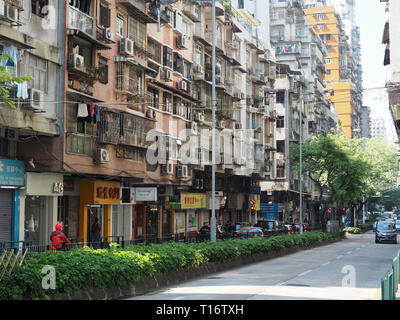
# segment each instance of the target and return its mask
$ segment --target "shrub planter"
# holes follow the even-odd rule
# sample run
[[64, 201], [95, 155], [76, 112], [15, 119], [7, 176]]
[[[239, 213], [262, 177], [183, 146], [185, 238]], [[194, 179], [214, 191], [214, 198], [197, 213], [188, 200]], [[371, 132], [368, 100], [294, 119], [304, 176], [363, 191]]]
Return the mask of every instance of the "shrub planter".
[[[260, 238], [244, 240], [234, 239], [223, 241], [185, 244], [173, 242], [155, 245], [137, 245], [119, 249], [108, 250], [74, 249], [67, 252], [32, 254], [26, 259], [24, 264], [11, 275], [6, 275], [2, 280], [0, 287], [0, 300], [19, 299], [105, 300], [118, 299], [140, 295], [154, 289], [179, 283], [195, 278], [223, 271], [247, 264], [261, 261], [332, 243], [343, 239], [343, 234], [333, 234], [318, 232], [308, 232], [301, 235], [282, 235], [269, 238]], [[46, 265], [52, 265], [56, 271], [56, 289], [42, 289], [42, 268]]]

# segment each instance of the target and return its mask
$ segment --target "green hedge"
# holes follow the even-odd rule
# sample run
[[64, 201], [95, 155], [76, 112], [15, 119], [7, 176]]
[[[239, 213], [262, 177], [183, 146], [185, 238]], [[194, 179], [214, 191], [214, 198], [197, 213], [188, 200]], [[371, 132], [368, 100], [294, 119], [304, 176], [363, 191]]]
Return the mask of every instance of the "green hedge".
[[[66, 252], [48, 253], [32, 253], [27, 257], [23, 266], [10, 275], [4, 277], [0, 283], [0, 299], [28, 299], [51, 296], [59, 296], [64, 293], [71, 293], [84, 289], [113, 287], [136, 283], [141, 279], [187, 268], [202, 266], [210, 262], [216, 262], [227, 261], [236, 257], [246, 257], [254, 254], [275, 251], [294, 246], [308, 245], [338, 238], [342, 235], [338, 234], [316, 232], [308, 232], [303, 234], [283, 235], [268, 238], [240, 239], [234, 239], [219, 241], [215, 243], [207, 242], [185, 244], [171, 242], [162, 244], [144, 245], [131, 245], [127, 247], [118, 249], [102, 249], [98, 250], [86, 249], [74, 249]], [[40, 272], [45, 265], [52, 265], [56, 271], [56, 289], [42, 290], [42, 279], [45, 275]]]

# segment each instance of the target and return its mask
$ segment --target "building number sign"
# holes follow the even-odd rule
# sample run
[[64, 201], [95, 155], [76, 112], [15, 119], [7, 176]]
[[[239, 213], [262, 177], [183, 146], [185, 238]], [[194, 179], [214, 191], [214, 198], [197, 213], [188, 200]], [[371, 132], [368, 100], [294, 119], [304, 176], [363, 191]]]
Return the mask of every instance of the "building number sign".
[[54, 183], [53, 188], [53, 192], [55, 193], [59, 193], [59, 194], [63, 193], [64, 190], [64, 186], [62, 182], [56, 182], [58, 183]]

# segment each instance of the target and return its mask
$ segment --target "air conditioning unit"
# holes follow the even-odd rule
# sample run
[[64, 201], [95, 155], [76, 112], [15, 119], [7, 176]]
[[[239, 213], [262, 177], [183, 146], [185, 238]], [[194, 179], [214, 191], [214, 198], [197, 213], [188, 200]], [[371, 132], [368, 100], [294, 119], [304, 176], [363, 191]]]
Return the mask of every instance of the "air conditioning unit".
[[239, 129], [238, 130], [242, 129], [242, 123], [237, 122], [236, 124], [235, 122], [235, 129]]
[[191, 134], [196, 135], [197, 135], [198, 131], [198, 124], [196, 122], [192, 121], [193, 122], [188, 122], [187, 124], [187, 128], [190, 129]]
[[146, 111], [146, 116], [151, 119], [155, 119], [156, 118], [156, 114], [155, 110], [149, 109]]
[[109, 151], [107, 149], [97, 148], [95, 151], [95, 161], [98, 163], [106, 163], [110, 161], [109, 155]]
[[84, 57], [78, 54], [72, 53], [69, 56], [69, 63], [72, 69], [78, 70], [80, 71], [84, 71], [85, 66], [84, 63]]
[[19, 11], [17, 7], [9, 5], [5, 5], [4, 10], [4, 16], [9, 20], [14, 22], [18, 22], [19, 21], [18, 17], [19, 15]]
[[188, 166], [186, 165], [179, 165], [181, 166], [177, 166], [177, 170], [176, 172], [177, 178], [187, 178], [189, 176], [188, 171]]
[[30, 88], [30, 105], [33, 109], [42, 110], [43, 108], [43, 92], [32, 88], [31, 90]]
[[200, 122], [204, 122], [205, 118], [203, 113], [197, 113], [195, 119]]
[[178, 89], [180, 89], [186, 91], [187, 91], [187, 82], [182, 80], [178, 82]]
[[162, 164], [161, 167], [161, 175], [172, 175], [173, 173], [173, 163], [174, 162], [170, 161], [169, 160], [167, 164]]
[[114, 34], [111, 28], [104, 28], [103, 31], [103, 35], [104, 39], [112, 41], [114, 41]]
[[134, 54], [134, 43], [131, 39], [127, 38], [122, 38], [120, 42], [120, 52], [124, 54], [129, 56], [133, 56]]
[[225, 128], [225, 121], [219, 121], [218, 123], [218, 127], [223, 128]]
[[181, 49], [185, 49], [186, 47], [186, 37], [183, 35], [179, 35], [176, 39], [176, 46]]
[[164, 72], [163, 79], [167, 81], [171, 81], [173, 80], [173, 76], [171, 70], [167, 69], [164, 69]]

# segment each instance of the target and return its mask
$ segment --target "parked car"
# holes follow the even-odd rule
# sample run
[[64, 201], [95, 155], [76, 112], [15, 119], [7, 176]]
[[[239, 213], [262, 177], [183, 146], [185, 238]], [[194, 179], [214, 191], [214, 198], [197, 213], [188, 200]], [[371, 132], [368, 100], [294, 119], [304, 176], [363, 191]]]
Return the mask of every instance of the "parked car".
[[266, 220], [264, 221], [258, 221], [255, 227], [260, 227], [262, 230], [265, 236], [270, 236], [286, 233], [286, 230], [284, 225], [275, 220]]
[[399, 232], [400, 230], [400, 220], [396, 220], [395, 225], [396, 231]]
[[265, 235], [260, 227], [248, 226], [249, 227], [244, 227], [240, 229], [237, 233], [240, 238], [245, 238], [243, 239], [250, 238], [262, 237]]
[[[206, 225], [202, 227], [201, 227], [197, 235], [197, 240], [200, 241], [210, 240], [211, 226], [212, 225]], [[229, 236], [225, 229], [224, 229], [222, 225], [217, 225], [216, 228], [216, 238], [219, 239], [224, 239], [229, 238]]]
[[397, 233], [394, 222], [389, 222], [385, 221], [383, 222], [378, 222], [376, 227], [375, 236], [375, 243], [379, 243], [383, 241], [390, 241], [396, 244], [397, 244]]
[[377, 225], [378, 221], [375, 221], [373, 225], [373, 232], [377, 231], [376, 230]]

